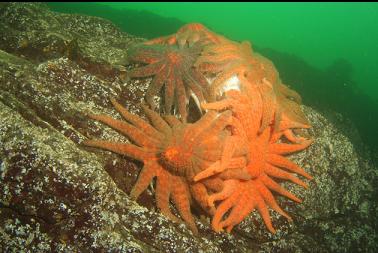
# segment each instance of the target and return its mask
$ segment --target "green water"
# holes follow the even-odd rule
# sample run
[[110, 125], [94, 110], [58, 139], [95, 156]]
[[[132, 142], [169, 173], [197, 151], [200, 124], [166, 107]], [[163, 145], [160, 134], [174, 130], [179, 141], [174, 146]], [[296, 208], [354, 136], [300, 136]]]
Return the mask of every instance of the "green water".
[[202, 22], [207, 24], [217, 31], [223, 33], [228, 37], [237, 40], [249, 40], [258, 45], [272, 48], [282, 51], [299, 55], [311, 64], [318, 67], [323, 68], [331, 64], [338, 58], [344, 58], [351, 63], [355, 72], [353, 76], [363, 90], [374, 98], [378, 98], [378, 3], [372, 3], [174, 3], [115, 3], [110, 5], [115, 8], [124, 8], [144, 10], [148, 10], [165, 17], [174, 17], [186, 22]]
[[154, 3], [48, 3], [52, 10], [70, 13], [78, 13], [103, 17], [110, 20], [126, 32], [147, 38], [152, 38], [173, 33], [183, 24], [191, 22], [201, 22], [214, 31], [234, 40], [250, 40], [255, 49], [272, 60], [277, 67], [284, 82], [290, 85], [302, 95], [306, 104], [322, 109], [330, 109], [344, 114], [356, 124], [364, 141], [377, 148], [378, 138], [376, 132], [378, 122], [378, 3]]
[[[171, 17], [179, 19], [185, 23], [192, 22], [200, 22], [208, 25], [218, 32], [223, 33], [228, 37], [237, 40], [249, 40], [258, 45], [302, 56], [309, 63], [320, 68], [324, 68], [339, 58], [344, 58], [352, 64], [354, 71], [353, 76], [363, 90], [369, 95], [378, 99], [378, 3], [372, 3], [154, 3], [149, 3], [103, 3], [106, 5], [116, 9], [146, 10], [164, 17]], [[81, 12], [91, 13], [89, 9], [82, 9]], [[106, 12], [102, 14], [111, 18]]]

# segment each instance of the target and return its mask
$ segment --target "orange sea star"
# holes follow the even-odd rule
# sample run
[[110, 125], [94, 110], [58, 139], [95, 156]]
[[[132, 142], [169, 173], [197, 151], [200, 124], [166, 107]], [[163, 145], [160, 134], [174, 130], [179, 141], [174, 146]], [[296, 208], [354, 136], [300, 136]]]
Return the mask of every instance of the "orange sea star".
[[[222, 110], [226, 108], [231, 109], [243, 127], [249, 143], [250, 161], [246, 169], [253, 179], [246, 181], [230, 181], [230, 186], [223, 191], [214, 194], [209, 197], [209, 206], [212, 206], [214, 201], [222, 201], [216, 210], [212, 223], [214, 230], [219, 231], [226, 227], [229, 231], [252, 211], [257, 208], [269, 230], [273, 233], [275, 232], [270, 220], [267, 210], [267, 206], [269, 206], [286, 217], [290, 218], [279, 206], [270, 192], [270, 189], [293, 200], [299, 202], [300, 200], [271, 179], [270, 177], [275, 177], [281, 179], [289, 180], [304, 187], [308, 187], [305, 183], [287, 171], [293, 172], [311, 179], [311, 176], [298, 166], [283, 156], [283, 155], [301, 150], [310, 145], [311, 141], [306, 140], [299, 144], [295, 144], [277, 143], [278, 137], [272, 142], [272, 127], [266, 128], [260, 135], [258, 131], [262, 112], [262, 103], [258, 92], [254, 92], [253, 99], [249, 99], [246, 95], [241, 94], [239, 91], [232, 90], [225, 93], [229, 96], [224, 100], [203, 105], [207, 109], [213, 109]], [[220, 171], [209, 168], [196, 175], [194, 179], [197, 181], [212, 175]], [[231, 208], [232, 210], [228, 218], [223, 221], [220, 220]], [[253, 89], [251, 89], [249, 94], [253, 94]]]
[[[163, 104], [166, 115], [162, 116], [144, 106], [145, 113], [151, 124], [130, 113], [113, 99], [113, 104], [126, 121], [116, 120], [104, 115], [91, 115], [90, 117], [106, 124], [127, 136], [134, 144], [92, 140], [85, 141], [85, 145], [106, 149], [143, 162], [144, 166], [130, 194], [135, 199], [144, 191], [152, 180], [156, 176], [156, 203], [161, 212], [174, 221], [179, 221], [171, 212], [169, 202], [171, 198], [180, 215], [194, 233], [198, 232], [190, 209], [193, 199], [212, 217], [212, 226], [215, 231], [230, 230], [253, 211], [257, 209], [269, 231], [275, 233], [268, 210], [269, 207], [291, 220], [290, 216], [277, 203], [271, 191], [275, 192], [297, 202], [302, 201], [273, 180], [273, 178], [287, 180], [306, 188], [307, 184], [298, 178], [295, 174], [311, 179], [311, 176], [300, 167], [288, 159], [284, 155], [302, 150], [309, 146], [312, 141], [297, 135], [294, 130], [310, 127], [300, 107], [301, 101], [300, 95], [282, 83], [277, 70], [271, 61], [252, 50], [251, 43], [246, 41], [239, 43], [228, 39], [211, 31], [201, 24], [193, 23], [182, 27], [175, 34], [155, 39], [140, 44], [128, 51], [130, 62], [146, 64], [129, 71], [130, 77], [154, 77], [146, 93], [146, 101], [154, 108], [153, 98], [164, 88]], [[190, 95], [206, 111], [196, 123], [186, 123], [188, 112], [187, 107]], [[172, 115], [178, 110], [181, 120]]]
[[256, 86], [260, 94], [262, 101], [263, 117], [259, 130], [260, 134], [273, 120], [274, 114], [278, 119], [280, 111], [277, 108], [276, 91], [276, 87], [279, 80], [278, 74], [272, 62], [257, 53], [253, 52], [251, 45], [247, 40], [240, 43], [223, 39], [222, 43], [207, 45], [194, 65], [200, 70], [205, 73], [210, 73], [217, 76], [211, 84], [209, 90], [209, 97], [211, 102], [222, 96], [224, 91], [229, 89], [230, 84], [234, 83], [236, 78], [237, 85], [240, 89], [246, 88], [242, 86]]
[[214, 74], [218, 74], [216, 78], [212, 83], [209, 90], [209, 94], [214, 101], [220, 94], [220, 87], [229, 79], [233, 76], [241, 77], [244, 77], [247, 72], [251, 71], [251, 67], [248, 63], [252, 54], [250, 43], [248, 42], [239, 43], [231, 41], [225, 41], [220, 44], [213, 44], [206, 46], [201, 55], [196, 61], [195, 66], [202, 72]]
[[187, 114], [187, 105], [191, 95], [197, 103], [204, 101], [205, 93], [208, 85], [207, 81], [203, 75], [192, 66], [202, 49], [202, 45], [196, 44], [189, 48], [180, 48], [175, 45], [145, 45], [141, 44], [130, 49], [128, 57], [129, 61], [147, 64], [148, 65], [133, 69], [129, 73], [129, 77], [145, 77], [154, 76], [153, 80], [148, 89], [146, 95], [146, 101], [154, 108], [153, 98], [164, 87], [165, 94], [164, 98], [165, 112], [170, 115], [173, 104], [177, 108], [182, 120], [186, 122]]
[[143, 44], [149, 45], [160, 44], [171, 45], [178, 44], [180, 47], [189, 46], [189, 47], [198, 42], [205, 44], [212, 43], [218, 43], [226, 38], [212, 32], [203, 25], [199, 23], [190, 23], [180, 28], [175, 34], [167, 36], [161, 37], [145, 42]]
[[[203, 169], [209, 166], [221, 157], [224, 140], [229, 136], [229, 131], [225, 129], [231, 118], [231, 111], [226, 111], [220, 114], [214, 111], [208, 112], [198, 121], [194, 124], [184, 124], [172, 115], [168, 115], [163, 118], [155, 112], [144, 106], [144, 110], [153, 125], [130, 113], [114, 100], [110, 100], [126, 121], [117, 120], [105, 115], [89, 115], [94, 119], [102, 122], [117, 130], [131, 139], [135, 144], [109, 142], [100, 140], [88, 140], [83, 143], [88, 146], [101, 148], [130, 157], [143, 162], [144, 166], [130, 195], [136, 199], [147, 187], [154, 177], [157, 177], [156, 196], [157, 206], [165, 215], [173, 220], [178, 221], [171, 212], [169, 206], [169, 199], [171, 195], [173, 201], [183, 219], [187, 222], [192, 231], [197, 232], [196, 227], [190, 211], [190, 198], [189, 185], [194, 175]], [[235, 150], [234, 154], [240, 158], [231, 158], [230, 164], [237, 163], [229, 168], [245, 166], [245, 162], [239, 163], [245, 152], [242, 148]]]

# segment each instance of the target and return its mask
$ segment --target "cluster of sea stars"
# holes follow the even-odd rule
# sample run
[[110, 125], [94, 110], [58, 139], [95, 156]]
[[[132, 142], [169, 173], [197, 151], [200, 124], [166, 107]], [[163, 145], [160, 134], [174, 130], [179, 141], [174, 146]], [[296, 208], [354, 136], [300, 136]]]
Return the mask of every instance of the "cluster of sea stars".
[[[150, 123], [130, 113], [114, 100], [110, 100], [126, 121], [117, 120], [104, 115], [91, 115], [90, 117], [106, 124], [128, 137], [135, 144], [110, 142], [99, 140], [86, 140], [86, 145], [109, 150], [143, 162], [144, 166], [130, 194], [135, 200], [146, 188], [156, 176], [156, 204], [163, 214], [175, 221], [179, 219], [171, 212], [169, 203], [171, 198], [180, 215], [194, 233], [198, 233], [191, 210], [193, 199], [212, 217], [212, 227], [214, 231], [231, 230], [254, 210], [258, 210], [270, 232], [275, 233], [269, 214], [269, 207], [291, 220], [290, 216], [280, 208], [273, 195], [272, 191], [298, 202], [302, 201], [277, 183], [273, 178], [288, 180], [306, 188], [307, 184], [298, 178], [295, 174], [311, 179], [310, 175], [283, 155], [306, 149], [312, 142], [296, 134], [295, 129], [310, 128], [300, 108], [301, 99], [299, 95], [281, 82], [273, 64], [267, 59], [253, 51], [249, 42], [237, 43], [212, 32], [200, 24], [188, 24], [180, 29], [176, 34], [152, 40], [138, 45], [129, 51], [130, 61], [146, 65], [130, 70], [130, 77], [138, 78], [153, 77], [145, 98], [152, 109], [142, 106]], [[187, 123], [189, 97], [193, 97], [203, 114], [199, 120], [193, 123]], [[163, 102], [164, 116], [156, 112], [153, 97], [158, 95], [164, 90]]]

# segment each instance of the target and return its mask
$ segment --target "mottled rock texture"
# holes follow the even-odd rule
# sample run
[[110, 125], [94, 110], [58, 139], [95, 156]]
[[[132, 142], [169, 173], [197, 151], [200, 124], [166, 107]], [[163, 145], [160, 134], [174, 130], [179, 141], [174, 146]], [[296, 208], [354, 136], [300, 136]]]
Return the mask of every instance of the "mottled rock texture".
[[100, 18], [77, 15], [58, 14], [50, 11], [44, 4], [30, 3], [2, 3], [0, 9], [0, 252], [256, 252], [373, 252], [377, 250], [377, 203], [376, 198], [377, 170], [366, 156], [360, 156], [347, 137], [317, 112], [307, 107], [303, 107], [313, 127], [308, 132], [315, 140], [314, 144], [304, 151], [290, 157], [312, 174], [315, 179], [309, 183], [310, 188], [306, 190], [285, 182], [286, 187], [305, 201], [299, 205], [278, 196], [281, 204], [295, 220], [290, 224], [282, 217], [273, 213], [273, 222], [278, 231], [275, 235], [269, 234], [256, 212], [229, 234], [217, 234], [211, 231], [208, 219], [203, 217], [200, 209], [194, 208], [200, 233], [198, 237], [193, 235], [184, 224], [177, 224], [168, 220], [155, 209], [152, 185], [135, 203], [128, 195], [141, 167], [140, 163], [109, 152], [84, 147], [80, 142], [87, 138], [97, 138], [126, 141], [124, 137], [107, 127], [86, 117], [87, 113], [104, 113], [119, 118], [108, 99], [114, 97], [133, 113], [144, 116], [140, 108], [149, 80], [128, 80], [125, 66], [126, 50], [129, 46], [142, 40], [122, 32], [108, 21]]

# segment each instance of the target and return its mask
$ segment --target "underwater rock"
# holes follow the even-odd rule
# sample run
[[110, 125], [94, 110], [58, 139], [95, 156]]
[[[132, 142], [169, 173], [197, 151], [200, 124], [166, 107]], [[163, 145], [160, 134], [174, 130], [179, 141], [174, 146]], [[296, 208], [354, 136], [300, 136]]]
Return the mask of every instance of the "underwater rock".
[[[127, 80], [123, 67], [126, 49], [134, 43], [143, 40], [121, 32], [107, 20], [79, 15], [58, 14], [50, 11], [43, 4], [11, 3], [0, 5], [0, 28], [3, 36], [0, 40], [0, 246], [0, 252], [28, 250], [35, 252], [99, 251], [108, 252], [259, 252], [339, 252], [372, 251], [376, 250], [377, 203], [373, 186], [377, 184], [377, 170], [368, 159], [359, 156], [349, 139], [321, 115], [311, 108], [303, 106], [306, 115], [313, 127], [308, 132], [315, 140], [314, 144], [302, 152], [289, 157], [314, 177], [307, 190], [289, 183], [283, 183], [287, 189], [304, 200], [302, 204], [296, 204], [278, 196], [279, 203], [294, 218], [294, 223], [288, 223], [286, 219], [274, 213], [271, 218], [277, 231], [275, 235], [270, 234], [256, 212], [236, 227], [231, 234], [217, 234], [212, 231], [208, 219], [196, 219], [200, 236], [194, 236], [185, 225], [171, 222], [154, 209], [154, 199], [151, 191], [144, 192], [136, 203], [127, 196], [141, 168], [141, 163], [107, 152], [85, 147], [80, 143], [87, 138], [98, 138], [119, 141], [128, 141], [113, 130], [88, 118], [89, 113], [103, 113], [119, 119], [108, 98], [114, 97], [130, 111], [144, 117], [140, 106], [150, 81]], [[199, 218], [202, 212], [195, 210]]]
[[122, 66], [125, 62], [126, 56], [124, 48], [126, 48], [132, 43], [139, 40], [133, 36], [123, 33], [110, 22], [101, 18], [81, 15], [76, 15], [60, 14], [50, 11], [45, 4], [33, 3], [10, 3], [1, 5], [0, 20], [1, 18], [0, 30], [5, 36], [0, 36], [0, 45], [3, 50], [34, 62], [34, 64], [61, 57], [65, 57], [76, 62], [87, 71], [94, 75], [100, 76], [105, 79], [110, 80], [120, 76], [125, 75], [125, 70]]

